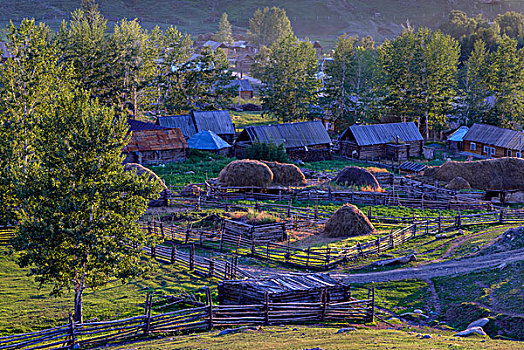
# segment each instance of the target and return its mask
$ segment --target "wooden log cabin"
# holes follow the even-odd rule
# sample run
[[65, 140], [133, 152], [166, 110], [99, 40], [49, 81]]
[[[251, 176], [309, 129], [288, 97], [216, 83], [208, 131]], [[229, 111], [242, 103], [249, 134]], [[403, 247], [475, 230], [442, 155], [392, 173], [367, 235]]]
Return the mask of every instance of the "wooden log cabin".
[[404, 161], [412, 157], [419, 157], [422, 155], [423, 143], [423, 138], [415, 124], [411, 122], [405, 123], [394, 123], [367, 125], [354, 125], [346, 129], [340, 137], [340, 147], [339, 151], [341, 155], [363, 160], [366, 159], [386, 159], [398, 161]]
[[342, 302], [350, 300], [350, 285], [343, 283], [332, 278], [325, 274], [320, 274], [288, 275], [283, 275], [276, 277], [255, 279], [239, 280], [226, 280], [219, 283], [218, 290], [220, 304], [233, 305], [237, 304], [246, 305], [261, 304], [265, 302], [265, 294], [267, 293], [269, 302], [278, 303], [309, 303], [322, 301], [322, 294], [325, 293], [327, 298], [327, 302]]
[[246, 147], [256, 142], [265, 143], [272, 143], [276, 145], [283, 144], [290, 159], [298, 159], [304, 161], [314, 161], [331, 159], [331, 139], [322, 123], [319, 121], [304, 122], [288, 123], [272, 125], [250, 126], [246, 127], [239, 135], [235, 143], [235, 154], [238, 158], [242, 158]]
[[493, 158], [508, 157], [522, 157], [522, 150], [524, 147], [524, 132], [502, 128], [490, 125], [475, 123], [463, 137], [463, 151], [479, 155]]
[[186, 141], [179, 128], [166, 128], [153, 124], [129, 119], [130, 131], [131, 135], [128, 145], [124, 148], [123, 152], [125, 156], [124, 163], [136, 163], [144, 165], [154, 165], [163, 163], [184, 161], [186, 158], [188, 146]]

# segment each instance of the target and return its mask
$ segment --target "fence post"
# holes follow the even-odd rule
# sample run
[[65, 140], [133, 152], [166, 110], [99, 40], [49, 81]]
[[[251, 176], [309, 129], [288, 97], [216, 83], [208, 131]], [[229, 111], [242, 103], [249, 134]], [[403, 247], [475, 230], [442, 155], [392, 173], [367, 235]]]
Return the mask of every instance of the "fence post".
[[146, 296], [145, 307], [145, 314], [144, 335], [149, 335], [150, 327], [150, 320], [151, 310], [152, 300], [152, 296], [149, 292]]
[[163, 222], [160, 222], [160, 228], [161, 234], [163, 241], [165, 238], [165, 234], [163, 224]]
[[194, 268], [194, 261], [195, 247], [194, 243], [193, 243], [190, 248], [190, 255], [189, 268], [191, 272]]
[[325, 268], [327, 271], [328, 266], [330, 262], [330, 253], [331, 249], [328, 243], [327, 249], [326, 247], [327, 252], [326, 259], [326, 264]]
[[223, 249], [223, 229], [220, 233], [220, 241], [219, 250], [222, 251]]
[[371, 318], [370, 322], [373, 322], [374, 316], [374, 312], [375, 298], [374, 287], [372, 287], [371, 292], [372, 296], [371, 305]]
[[378, 236], [376, 241], [377, 247], [377, 252], [379, 255], [381, 251], [380, 248], [380, 242], [381, 244], [380, 236]]
[[288, 203], [287, 212], [287, 216], [288, 218], [291, 217], [291, 204], [292, 200], [289, 200]]
[[389, 238], [389, 243], [390, 249], [394, 249], [395, 248], [393, 235], [394, 234], [390, 233]]
[[504, 209], [502, 209], [500, 210], [499, 219], [499, 223], [502, 224], [504, 220]]
[[265, 325], [269, 325], [269, 298], [267, 290], [264, 294], [265, 310]]
[[412, 237], [415, 237], [416, 236], [416, 232], [417, 226], [416, 228], [417, 224], [415, 223], [413, 223]]
[[176, 249], [174, 241], [173, 243], [172, 241], [171, 254], [170, 260], [171, 264], [174, 264], [176, 261]]
[[308, 245], [307, 252], [306, 266], [306, 270], [308, 268], [310, 256], [310, 248]]
[[74, 349], [76, 344], [75, 329], [75, 324], [73, 321], [72, 314], [70, 311], [69, 316], [69, 328], [71, 340], [70, 341], [70, 348], [73, 349]]
[[270, 241], [268, 239], [267, 243], [266, 252], [266, 258], [269, 260], [270, 255], [269, 250]]
[[241, 242], [242, 235], [240, 233], [237, 241], [236, 250], [236, 254], [238, 254], [239, 247]]
[[426, 231], [425, 229], [426, 235], [428, 235], [429, 231], [429, 219], [426, 218]]
[[214, 261], [211, 259], [210, 258], [209, 265], [209, 271], [208, 276], [211, 277], [213, 276], [214, 272]]
[[459, 208], [458, 212], [457, 223], [458, 229], [461, 229], [461, 212]]
[[438, 233], [441, 233], [441, 211], [439, 210], [438, 225]]
[[211, 292], [209, 287], [207, 287], [206, 290], [206, 304], [207, 304], [209, 308], [208, 312], [209, 312], [208, 328], [210, 331], [213, 327], [213, 310], [212, 303]]
[[254, 228], [252, 228], [254, 227], [250, 228], [251, 232], [251, 253], [254, 257], [256, 252], [255, 247], [255, 241], [254, 232]]
[[321, 312], [321, 322], [324, 322], [325, 318], [326, 311], [327, 297], [326, 292], [327, 292], [326, 288], [323, 288], [321, 292], [322, 314]]
[[372, 207], [370, 206], [368, 210], [368, 217], [371, 221], [372, 213]]

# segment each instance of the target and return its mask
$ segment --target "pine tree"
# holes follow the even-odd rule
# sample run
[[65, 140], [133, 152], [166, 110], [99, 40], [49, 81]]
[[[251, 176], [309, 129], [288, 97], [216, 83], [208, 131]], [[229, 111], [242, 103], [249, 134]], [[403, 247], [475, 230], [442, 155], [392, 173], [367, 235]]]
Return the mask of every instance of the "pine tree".
[[228, 21], [228, 17], [227, 13], [223, 13], [221, 18], [219, 22], [218, 32], [213, 37], [215, 41], [227, 43], [231, 43], [232, 41], [232, 28], [230, 22]]
[[256, 46], [260, 48], [264, 46], [270, 46], [282, 37], [292, 35], [293, 33], [289, 19], [286, 14], [285, 10], [277, 7], [273, 7], [270, 9], [266, 7], [263, 11], [259, 9], [256, 10], [253, 16], [249, 21], [248, 40]]

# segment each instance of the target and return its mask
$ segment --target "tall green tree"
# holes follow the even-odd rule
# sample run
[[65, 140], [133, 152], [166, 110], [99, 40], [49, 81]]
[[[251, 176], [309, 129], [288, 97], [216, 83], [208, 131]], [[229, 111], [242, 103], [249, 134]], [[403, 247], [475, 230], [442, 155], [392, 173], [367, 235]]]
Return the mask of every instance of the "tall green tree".
[[155, 244], [139, 226], [138, 219], [145, 211], [149, 198], [154, 198], [160, 190], [159, 184], [149, 182], [147, 178], [138, 176], [132, 172], [125, 172], [122, 163], [122, 150], [126, 143], [128, 129], [125, 118], [115, 119], [113, 110], [102, 106], [95, 100], [90, 100], [89, 94], [83, 91], [71, 91], [57, 94], [53, 109], [42, 117], [39, 124], [39, 137], [34, 140], [36, 148], [40, 150], [38, 157], [28, 164], [24, 172], [16, 171], [14, 187], [18, 199], [17, 212], [18, 227], [13, 245], [20, 253], [19, 264], [23, 267], [31, 267], [30, 272], [40, 284], [53, 284], [52, 294], [57, 295], [68, 289], [74, 288], [75, 321], [82, 322], [82, 296], [85, 288], [97, 288], [115, 278], [125, 281], [144, 272], [148, 264], [141, 260], [145, 243]]
[[259, 9], [256, 10], [253, 16], [249, 21], [249, 28], [247, 33], [249, 41], [259, 48], [263, 46], [269, 47], [280, 38], [284, 36], [288, 36], [293, 34], [291, 23], [286, 14], [285, 10], [277, 7], [273, 7], [270, 9], [266, 7], [263, 10]]
[[227, 58], [222, 50], [217, 50], [214, 52], [206, 47], [197, 57], [173, 68], [173, 71], [164, 78], [162, 83], [165, 89], [165, 109], [174, 113], [181, 113], [193, 110], [215, 110], [225, 108], [236, 94], [236, 88], [229, 85], [234, 78], [229, 70]]
[[490, 55], [490, 62], [488, 74], [488, 87], [495, 100], [495, 105], [490, 114], [489, 123], [514, 128], [518, 124], [522, 123], [524, 111], [524, 87], [523, 83], [524, 73], [524, 50], [517, 50], [517, 40], [510, 38], [504, 34], [498, 49]]
[[318, 75], [318, 63], [315, 50], [309, 41], [299, 41], [294, 35], [286, 35], [272, 45], [269, 56], [269, 60], [262, 74], [261, 79], [265, 85], [262, 91], [263, 106], [280, 121], [286, 122], [291, 121], [311, 119], [318, 114], [318, 95], [322, 86]]
[[229, 43], [233, 42], [232, 37], [232, 28], [230, 22], [228, 21], [228, 17], [227, 13], [223, 13], [219, 22], [218, 30], [213, 37], [215, 41]]

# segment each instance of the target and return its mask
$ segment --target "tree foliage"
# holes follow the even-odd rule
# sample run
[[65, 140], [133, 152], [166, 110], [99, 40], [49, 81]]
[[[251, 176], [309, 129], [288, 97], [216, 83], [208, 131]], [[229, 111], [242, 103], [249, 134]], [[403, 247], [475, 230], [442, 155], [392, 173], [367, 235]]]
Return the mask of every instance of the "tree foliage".
[[283, 144], [277, 145], [271, 142], [267, 143], [256, 142], [251, 145], [247, 146], [244, 154], [244, 158], [249, 159], [261, 160], [270, 161], [275, 161], [285, 163], [289, 161], [289, 158], [286, 152], [285, 148]]
[[228, 17], [227, 13], [223, 13], [219, 22], [218, 30], [213, 37], [214, 40], [220, 42], [230, 43], [233, 41], [232, 38], [232, 28], [230, 22], [228, 21]]
[[253, 16], [249, 21], [249, 28], [247, 33], [249, 41], [259, 48], [266, 46], [268, 47], [278, 40], [282, 37], [288, 36], [293, 34], [291, 23], [286, 14], [285, 10], [277, 7], [273, 7], [270, 9], [266, 7], [263, 10], [259, 9], [256, 10]]
[[310, 41], [299, 41], [293, 34], [282, 37], [271, 46], [268, 60], [261, 75], [261, 80], [265, 85], [262, 91], [262, 98], [264, 107], [279, 120], [284, 122], [311, 119], [318, 114], [318, 96], [321, 85], [318, 75], [316, 52]]

